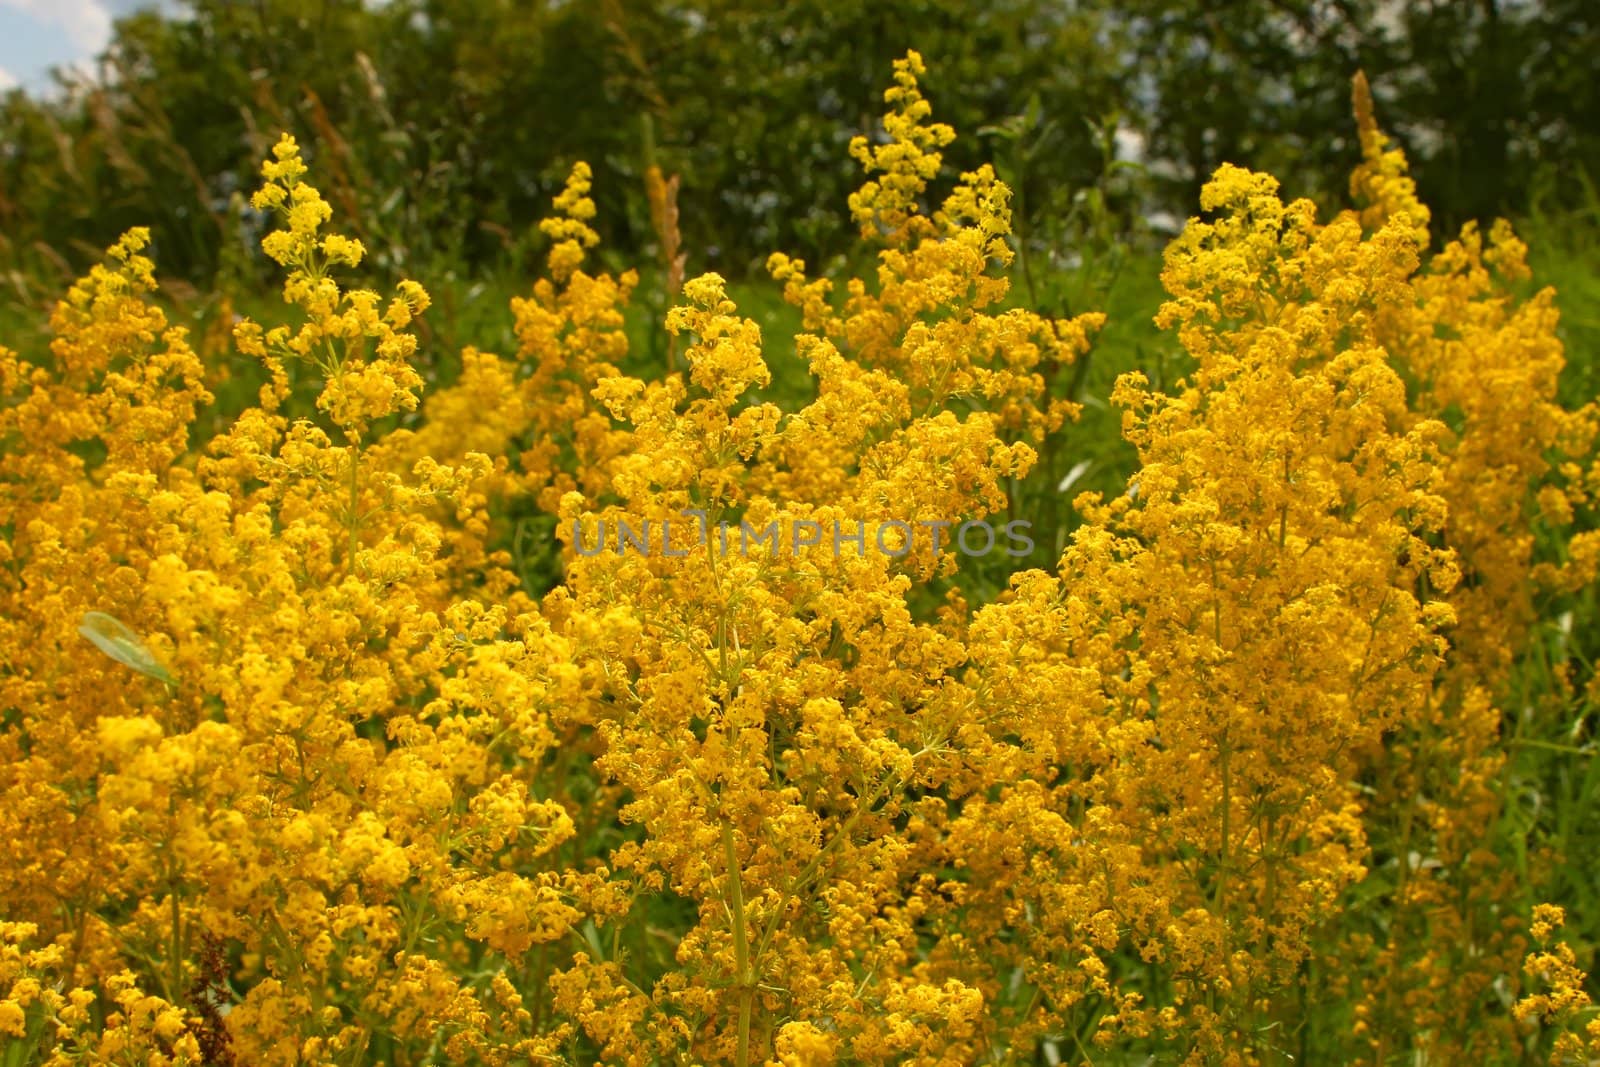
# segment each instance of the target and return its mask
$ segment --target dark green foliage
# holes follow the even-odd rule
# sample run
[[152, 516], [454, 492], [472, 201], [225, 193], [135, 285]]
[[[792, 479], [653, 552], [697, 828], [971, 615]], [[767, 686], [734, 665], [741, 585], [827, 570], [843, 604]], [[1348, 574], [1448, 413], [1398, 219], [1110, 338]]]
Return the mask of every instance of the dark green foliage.
[[[573, 160], [591, 163], [606, 245], [637, 259], [653, 242], [641, 177], [650, 163], [682, 176], [682, 227], [694, 270], [744, 276], [776, 247], [819, 261], [850, 247], [843, 202], [857, 179], [844, 157], [849, 138], [875, 126], [884, 69], [909, 47], [924, 53], [935, 112], [962, 135], [947, 155], [953, 170], [997, 157], [1017, 192], [1019, 228], [1041, 256], [1062, 251], [1066, 234], [1050, 231], [1099, 182], [1102, 212], [1124, 237], [1148, 214], [1188, 215], [1197, 187], [1222, 160], [1271, 171], [1295, 191], [1338, 203], [1354, 153], [1348, 79], [1361, 67], [1373, 78], [1382, 120], [1408, 151], [1424, 197], [1447, 230], [1470, 218], [1523, 214], [1537, 179], [1574, 203], [1584, 174], [1600, 173], [1599, 89], [1588, 67], [1600, 38], [1600, 16], [1586, 0], [1332, 0], [992, 0], [824, 0], [796, 5], [727, 0], [391, 0], [186, 0], [175, 16], [146, 11], [119, 21], [100, 84], [38, 100], [11, 93], [0, 107], [0, 267], [25, 302], [43, 298], [35, 278], [66, 279], [130, 224], [151, 224], [165, 275], [203, 284], [243, 263], [255, 221], [233, 194], [253, 186], [255, 166], [280, 128], [294, 132], [312, 152], [336, 206], [370, 243], [378, 269], [440, 273], [528, 265], [531, 230]], [[1150, 181], [1104, 186], [1108, 153], [1120, 130], [1125, 152], [1141, 142]]]

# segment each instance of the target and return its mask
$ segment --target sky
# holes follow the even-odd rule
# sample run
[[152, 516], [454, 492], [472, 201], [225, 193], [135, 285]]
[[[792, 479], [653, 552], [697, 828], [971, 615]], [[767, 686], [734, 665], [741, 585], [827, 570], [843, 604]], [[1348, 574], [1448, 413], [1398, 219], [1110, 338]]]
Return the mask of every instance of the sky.
[[114, 18], [143, 6], [151, 6], [152, 0], [0, 0], [0, 90], [19, 86], [33, 91], [49, 88], [48, 72], [52, 66], [67, 66], [92, 60], [108, 43]]

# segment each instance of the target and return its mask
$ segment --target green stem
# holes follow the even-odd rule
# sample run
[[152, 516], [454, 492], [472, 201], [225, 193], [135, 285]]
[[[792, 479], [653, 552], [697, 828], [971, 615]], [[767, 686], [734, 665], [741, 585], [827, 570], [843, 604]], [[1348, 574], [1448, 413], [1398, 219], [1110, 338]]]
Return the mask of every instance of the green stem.
[[736, 985], [738, 990], [739, 1010], [736, 1061], [737, 1067], [748, 1067], [750, 1027], [753, 1005], [754, 983], [750, 967], [750, 955], [740, 869], [737, 858], [731, 822], [724, 815], [722, 821], [722, 834], [729, 879], [729, 890], [736, 958]]
[[[182, 976], [183, 972], [181, 918], [181, 906], [179, 896], [179, 865], [172, 853], [173, 846], [169, 841], [165, 858], [170, 899], [171, 923], [172, 927], [170, 941], [171, 967], [172, 972], [169, 1001], [174, 1006], [181, 1007], [183, 993]], [[175, 796], [169, 794], [169, 818], [175, 826], [177, 808]]]
[[348, 565], [351, 575], [355, 574], [356, 557], [359, 545], [359, 465], [361, 454], [360, 443], [352, 443], [350, 455], [350, 474], [347, 521], [348, 539]]
[[182, 956], [181, 921], [181, 908], [175, 881], [169, 887], [171, 906], [171, 920], [172, 924], [171, 945], [172, 966], [171, 991], [171, 1004], [181, 1007], [183, 993], [182, 982], [183, 961]]

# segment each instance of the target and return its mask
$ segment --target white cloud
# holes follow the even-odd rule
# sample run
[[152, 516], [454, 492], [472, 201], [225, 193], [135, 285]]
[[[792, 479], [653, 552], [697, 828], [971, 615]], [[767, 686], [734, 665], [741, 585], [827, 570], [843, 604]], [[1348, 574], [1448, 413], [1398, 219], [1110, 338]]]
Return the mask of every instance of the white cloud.
[[3, 67], [0, 67], [0, 92], [8, 90], [17, 87], [19, 83], [17, 79], [7, 70]]
[[105, 48], [110, 40], [112, 28], [112, 16], [100, 0], [0, 0], [0, 6], [22, 13], [44, 24], [60, 28], [75, 46], [87, 53], [96, 54]]

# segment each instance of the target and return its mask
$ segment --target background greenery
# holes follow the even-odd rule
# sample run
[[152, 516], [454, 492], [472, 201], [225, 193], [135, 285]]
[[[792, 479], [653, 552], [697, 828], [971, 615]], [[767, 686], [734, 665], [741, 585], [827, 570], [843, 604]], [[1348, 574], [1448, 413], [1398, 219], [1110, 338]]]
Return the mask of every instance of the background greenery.
[[[1150, 236], [1146, 220], [1186, 218], [1202, 181], [1224, 160], [1272, 172], [1294, 193], [1337, 203], [1355, 151], [1348, 81], [1362, 67], [1373, 80], [1382, 118], [1408, 152], [1439, 225], [1452, 232], [1466, 219], [1529, 214], [1536, 196], [1563, 207], [1582, 203], [1587, 175], [1600, 173], [1600, 85], [1589, 66], [1600, 43], [1600, 8], [1586, 0], [888, 0], [419, 0], [185, 0], [165, 13], [150, 10], [119, 20], [97, 84], [80, 84], [40, 101], [13, 90], [0, 106], [0, 262], [15, 289], [40, 272], [72, 273], [131, 224], [153, 225], [163, 272], [199, 285], [243, 262], [254, 221], [237, 198], [280, 128], [313, 147], [345, 214], [359, 219], [382, 266], [436, 275], [526, 263], [531, 229], [574, 159], [592, 164], [607, 244], [631, 255], [651, 242], [641, 174], [651, 161], [682, 177], [682, 224], [691, 267], [742, 276], [776, 247], [817, 260], [850, 246], [842, 208], [857, 177], [844, 159], [849, 136], [873, 127], [890, 61], [915, 46], [930, 62], [926, 88], [940, 115], [963, 135], [948, 157], [956, 168], [998, 156], [1018, 188], [1022, 226], [1047, 257], [1067, 259], [1086, 194], [1102, 196], [1111, 232], [1133, 241]], [[1140, 168], [1108, 166], [1118, 145]]]

